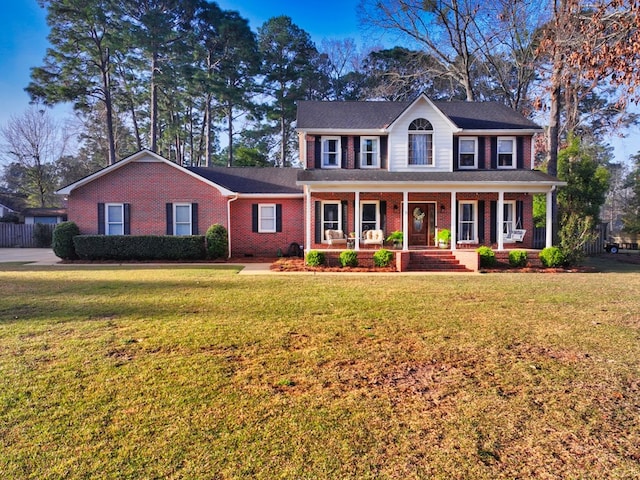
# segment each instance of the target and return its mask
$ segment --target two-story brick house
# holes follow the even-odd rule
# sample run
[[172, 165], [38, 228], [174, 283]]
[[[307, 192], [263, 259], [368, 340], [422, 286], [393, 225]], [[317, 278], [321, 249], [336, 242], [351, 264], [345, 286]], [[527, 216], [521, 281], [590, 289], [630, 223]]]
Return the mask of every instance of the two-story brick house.
[[[404, 250], [434, 247], [437, 229], [450, 229], [452, 236], [451, 249], [489, 244], [502, 249], [516, 246], [512, 231], [532, 231], [532, 194], [545, 194], [549, 205], [553, 190], [564, 183], [533, 168], [533, 137], [542, 129], [505, 105], [491, 102], [435, 102], [422, 95], [410, 102], [299, 102], [297, 122], [301, 158], [305, 168], [298, 176], [298, 183], [305, 188], [305, 243], [310, 249], [327, 247], [326, 230], [337, 228], [345, 232], [355, 232], [358, 238], [368, 229], [381, 229], [387, 234], [398, 229], [403, 232]], [[517, 247], [531, 247], [532, 235], [525, 235]], [[551, 246], [551, 238], [548, 234], [546, 243]], [[552, 222], [548, 213], [547, 226]], [[355, 241], [356, 250], [362, 244]]]
[[513, 110], [496, 103], [434, 102], [422, 94], [413, 102], [299, 102], [297, 126], [302, 169], [182, 167], [146, 149], [57, 191], [67, 197], [68, 219], [77, 223], [82, 234], [159, 235], [201, 234], [215, 222], [229, 229], [230, 256], [271, 256], [293, 244], [304, 244], [304, 250], [330, 248], [325, 231], [335, 229], [355, 233], [354, 249], [364, 248], [363, 231], [380, 229], [386, 236], [397, 229], [404, 233], [403, 251], [434, 248], [436, 231], [446, 228], [452, 231], [452, 251], [484, 244], [500, 248], [531, 247], [532, 234], [526, 235], [516, 245], [513, 230], [532, 231], [532, 194], [546, 194], [549, 203], [553, 189], [564, 183], [532, 168], [533, 136], [542, 129]]

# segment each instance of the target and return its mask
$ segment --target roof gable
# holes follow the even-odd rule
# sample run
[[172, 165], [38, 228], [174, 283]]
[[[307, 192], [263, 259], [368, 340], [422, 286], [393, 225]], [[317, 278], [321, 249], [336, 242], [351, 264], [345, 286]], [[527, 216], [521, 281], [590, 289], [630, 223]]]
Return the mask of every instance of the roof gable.
[[296, 186], [296, 181], [298, 169], [288, 168], [263, 168], [255, 167], [237, 168], [215, 167], [183, 167], [155, 153], [145, 149], [138, 152], [118, 162], [58, 190], [57, 194], [68, 195], [74, 190], [113, 172], [128, 164], [138, 162], [161, 162], [213, 187], [225, 196], [231, 196], [237, 194], [302, 194], [302, 187]]

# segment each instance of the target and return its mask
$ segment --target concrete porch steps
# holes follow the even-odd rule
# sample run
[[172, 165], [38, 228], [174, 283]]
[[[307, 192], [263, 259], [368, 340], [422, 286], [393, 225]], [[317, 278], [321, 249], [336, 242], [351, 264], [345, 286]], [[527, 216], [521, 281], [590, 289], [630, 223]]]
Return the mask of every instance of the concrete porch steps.
[[408, 271], [421, 271], [444, 272], [467, 272], [471, 271], [463, 265], [453, 256], [449, 250], [432, 250], [428, 251], [410, 252], [410, 259], [408, 267]]

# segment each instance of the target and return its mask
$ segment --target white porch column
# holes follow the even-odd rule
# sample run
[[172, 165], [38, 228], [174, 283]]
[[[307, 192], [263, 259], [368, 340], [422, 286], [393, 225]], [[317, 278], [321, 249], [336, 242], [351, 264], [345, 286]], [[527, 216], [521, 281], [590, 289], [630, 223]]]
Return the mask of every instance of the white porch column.
[[403, 243], [402, 250], [408, 250], [408, 227], [407, 223], [408, 211], [408, 191], [403, 191], [403, 198], [401, 211], [402, 213], [402, 225], [403, 239]]
[[354, 220], [354, 229], [356, 237], [355, 244], [355, 250], [360, 250], [361, 233], [361, 226], [360, 203], [360, 192], [356, 190], [355, 195]]
[[552, 212], [552, 194], [553, 190], [551, 190], [546, 193], [546, 236], [545, 247], [551, 247], [553, 242], [553, 231], [552, 225], [553, 227]]
[[305, 196], [305, 224], [304, 253], [308, 252], [311, 248], [312, 231], [311, 230], [311, 190], [310, 186], [306, 185], [304, 186]]
[[498, 192], [497, 215], [497, 235], [498, 245], [497, 250], [504, 250], [504, 234], [503, 230], [504, 216], [504, 194], [503, 190]]
[[457, 246], [457, 220], [458, 212], [456, 206], [457, 193], [453, 190], [451, 193], [451, 214], [450, 227], [451, 235], [450, 246], [451, 250], [456, 250]]

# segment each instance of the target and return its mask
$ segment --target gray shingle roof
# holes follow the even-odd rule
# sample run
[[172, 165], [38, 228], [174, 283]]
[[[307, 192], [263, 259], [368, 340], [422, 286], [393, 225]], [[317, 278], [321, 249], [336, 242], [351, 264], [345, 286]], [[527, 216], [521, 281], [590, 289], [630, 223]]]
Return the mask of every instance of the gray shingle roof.
[[297, 175], [300, 169], [290, 168], [280, 168], [236, 167], [232, 168], [220, 167], [187, 167], [188, 170], [231, 191], [238, 193], [269, 194], [302, 194], [302, 188], [296, 184]]
[[[297, 128], [306, 129], [342, 129], [347, 130], [370, 129], [382, 129], [388, 127], [408, 107], [414, 102], [367, 101], [363, 102], [339, 102], [301, 101], [298, 104], [297, 119]], [[458, 127], [467, 130], [505, 130], [540, 129], [540, 127], [517, 112], [506, 106], [497, 102], [489, 102], [433, 101], [434, 105]]]
[[489, 183], [496, 182], [523, 183], [564, 184], [555, 178], [543, 172], [535, 170], [482, 170], [446, 172], [391, 172], [384, 170], [338, 169], [301, 170], [298, 174], [298, 183], [303, 184], [317, 182], [350, 182], [377, 183], [389, 182], [416, 183]]

